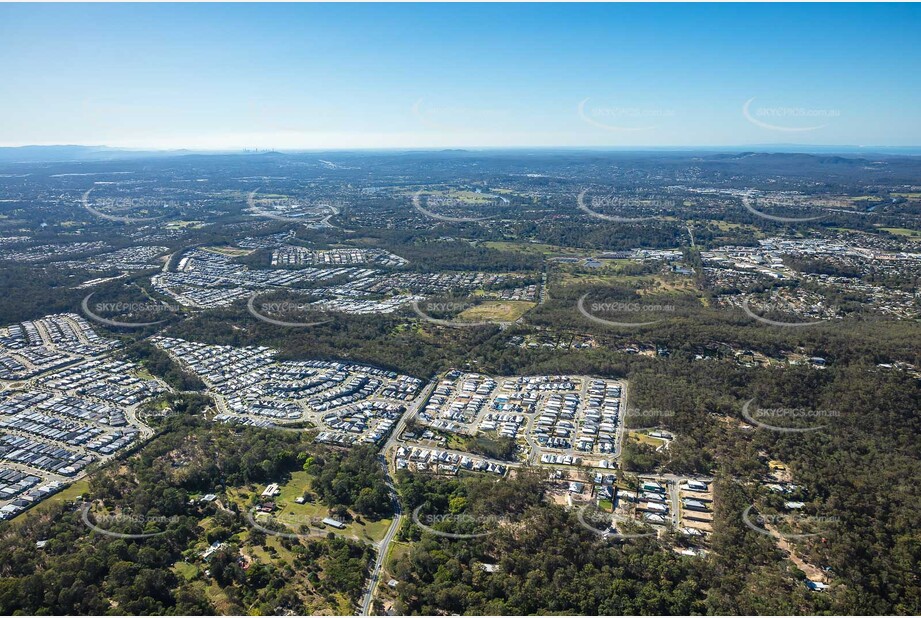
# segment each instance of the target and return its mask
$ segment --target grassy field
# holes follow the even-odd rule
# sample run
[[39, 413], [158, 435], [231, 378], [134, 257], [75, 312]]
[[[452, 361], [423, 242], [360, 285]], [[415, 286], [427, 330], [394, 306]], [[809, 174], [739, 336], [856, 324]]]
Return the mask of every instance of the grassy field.
[[202, 250], [222, 255], [233, 257], [245, 256], [251, 254], [253, 250], [244, 249], [227, 246], [214, 246], [210, 247], [203, 247]]
[[338, 592], [335, 596], [335, 604], [334, 611], [336, 615], [344, 616], [351, 615], [355, 612], [355, 608], [344, 594]]
[[[307, 471], [299, 471], [292, 474], [291, 479], [285, 484], [280, 486], [281, 494], [277, 497], [276, 502], [278, 509], [273, 516], [279, 522], [288, 525], [295, 531], [301, 524], [310, 525], [311, 521], [329, 516], [329, 508], [317, 502], [301, 504], [296, 504], [295, 499], [310, 490], [310, 479]], [[328, 529], [335, 533], [375, 542], [380, 541], [385, 535], [392, 520], [386, 519], [374, 522], [368, 521], [362, 518], [361, 523], [354, 521], [349, 523], [341, 530]]]
[[214, 580], [205, 589], [205, 595], [212, 604], [219, 615], [227, 615], [231, 613], [234, 607], [226, 593]]
[[641, 294], [646, 293], [667, 293], [682, 294], [695, 293], [698, 291], [695, 285], [691, 279], [686, 277], [682, 278], [664, 278], [660, 276], [653, 276], [653, 287], [644, 291], [640, 291]]
[[[448, 189], [450, 190], [427, 189], [423, 190], [424, 196], [430, 197], [448, 198], [469, 204], [483, 204], [495, 201], [494, 197], [485, 193], [478, 193], [474, 191]], [[402, 193], [405, 195], [410, 196], [415, 194], [417, 190], [413, 190]]]
[[75, 482], [61, 491], [48, 498], [31, 508], [14, 517], [13, 521], [19, 518], [28, 516], [29, 513], [34, 514], [41, 513], [49, 509], [52, 504], [72, 501], [79, 496], [87, 493], [89, 489], [89, 483], [85, 478]]
[[562, 287], [567, 287], [575, 285], [608, 286], [619, 284], [628, 284], [632, 287], [636, 287], [645, 282], [653, 282], [653, 276], [649, 275], [625, 275], [619, 274], [617, 269], [613, 268], [601, 268], [591, 272], [563, 271], [559, 273], [559, 277], [558, 284]]
[[708, 219], [700, 221], [691, 221], [691, 225], [711, 225], [724, 232], [741, 229], [751, 232], [757, 237], [763, 237], [766, 235], [755, 226], [750, 224], [737, 223], [714, 219]]
[[472, 321], [513, 322], [519, 318], [536, 305], [536, 303], [527, 301], [485, 301], [483, 303], [467, 309], [458, 315], [458, 319], [465, 321]]
[[628, 431], [628, 437], [638, 442], [658, 448], [666, 443], [666, 441], [658, 438], [655, 438], [643, 433]]
[[142, 367], [136, 371], [137, 377], [143, 380], [150, 380], [154, 379], [153, 374], [147, 369]]
[[[250, 556], [266, 564], [271, 564], [280, 560], [286, 562], [293, 562], [296, 558], [295, 554], [284, 545], [281, 537], [271, 535], [267, 535], [264, 543], [258, 546], [250, 544], [246, 545], [245, 550]], [[263, 546], [270, 548], [271, 552], [263, 548]]]
[[878, 228], [888, 232], [895, 235], [907, 237], [913, 241], [917, 241], [921, 240], [921, 231], [904, 228]]
[[556, 283], [562, 287], [577, 285], [604, 286], [626, 286], [637, 290], [639, 294], [696, 294], [698, 291], [692, 279], [688, 277], [670, 276], [666, 278], [660, 275], [628, 275], [618, 274], [617, 269], [602, 268], [592, 272], [563, 271], [559, 273], [559, 279]]
[[180, 229], [188, 227], [194, 229], [198, 229], [204, 226], [204, 222], [200, 221], [187, 221], [182, 220], [178, 221], [171, 221], [165, 224], [166, 229]]
[[194, 565], [184, 561], [179, 561], [173, 567], [173, 571], [183, 579], [187, 581], [194, 579], [199, 574], [199, 569]]
[[493, 197], [487, 194], [477, 193], [474, 191], [453, 190], [443, 193], [448, 197], [467, 203], [475, 204], [478, 203], [488, 203], [494, 201]]
[[565, 247], [541, 243], [518, 242], [502, 241], [488, 241], [481, 244], [484, 247], [500, 251], [530, 254], [530, 255], [551, 256], [564, 256], [585, 255], [589, 250], [579, 248]]
[[412, 547], [411, 543], [394, 541], [389, 545], [388, 554], [385, 559], [384, 566], [385, 571], [392, 576], [392, 570], [394, 566], [400, 559], [411, 551]]

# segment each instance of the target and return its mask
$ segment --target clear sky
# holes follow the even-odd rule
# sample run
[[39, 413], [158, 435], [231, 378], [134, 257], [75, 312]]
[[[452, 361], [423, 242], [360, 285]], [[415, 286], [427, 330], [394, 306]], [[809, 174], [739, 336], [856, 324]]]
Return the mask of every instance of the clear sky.
[[921, 146], [921, 5], [758, 5], [390, 4], [358, 5], [1, 4], [0, 17], [0, 145], [75, 144], [195, 149], [567, 146], [717, 146], [767, 144]]

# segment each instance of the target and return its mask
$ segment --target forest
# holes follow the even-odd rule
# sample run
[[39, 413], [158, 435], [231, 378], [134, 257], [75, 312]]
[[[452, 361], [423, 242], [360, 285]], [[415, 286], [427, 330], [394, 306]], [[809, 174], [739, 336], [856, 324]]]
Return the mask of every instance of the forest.
[[[80, 501], [50, 499], [21, 517], [0, 527], [0, 612], [4, 615], [28, 614], [163, 615], [350, 613], [362, 591], [373, 551], [367, 544], [332, 535], [292, 538], [270, 535], [250, 525], [240, 507], [228, 498], [234, 492], [281, 479], [305, 466], [312, 450], [309, 434], [258, 430], [226, 431], [225, 427], [204, 425], [191, 418], [171, 418], [166, 429], [135, 455], [93, 473]], [[95, 524], [115, 533], [152, 535], [142, 538], [120, 538], [89, 529], [80, 516], [84, 504], [91, 505]], [[200, 556], [210, 543], [224, 543], [206, 562]], [[220, 497], [212, 502], [199, 500], [201, 495], [212, 491]], [[363, 488], [358, 480], [356, 502], [361, 501]], [[344, 498], [346, 506], [353, 507], [349, 497]]]

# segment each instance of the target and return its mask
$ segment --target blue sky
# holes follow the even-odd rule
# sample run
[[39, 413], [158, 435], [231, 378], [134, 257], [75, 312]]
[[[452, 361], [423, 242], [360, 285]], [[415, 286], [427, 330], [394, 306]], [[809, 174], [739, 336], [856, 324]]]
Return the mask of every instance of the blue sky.
[[449, 4], [357, 5], [1, 4], [0, 15], [0, 145], [72, 143], [164, 148], [353, 148], [563, 146], [581, 147], [712, 146], [763, 144], [921, 146], [921, 9], [918, 5], [740, 4], [675, 5]]

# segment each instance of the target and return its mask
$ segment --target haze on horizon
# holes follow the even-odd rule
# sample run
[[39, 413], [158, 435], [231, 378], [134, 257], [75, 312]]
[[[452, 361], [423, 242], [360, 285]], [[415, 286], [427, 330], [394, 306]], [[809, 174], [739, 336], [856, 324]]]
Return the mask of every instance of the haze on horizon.
[[0, 99], [0, 145], [87, 144], [129, 148], [218, 150], [247, 148], [298, 149], [543, 147], [727, 147], [754, 144], [921, 146], [921, 83], [913, 77], [921, 60], [917, 39], [921, 18], [918, 5], [454, 5], [0, 5], [0, 78], [9, 96]]

